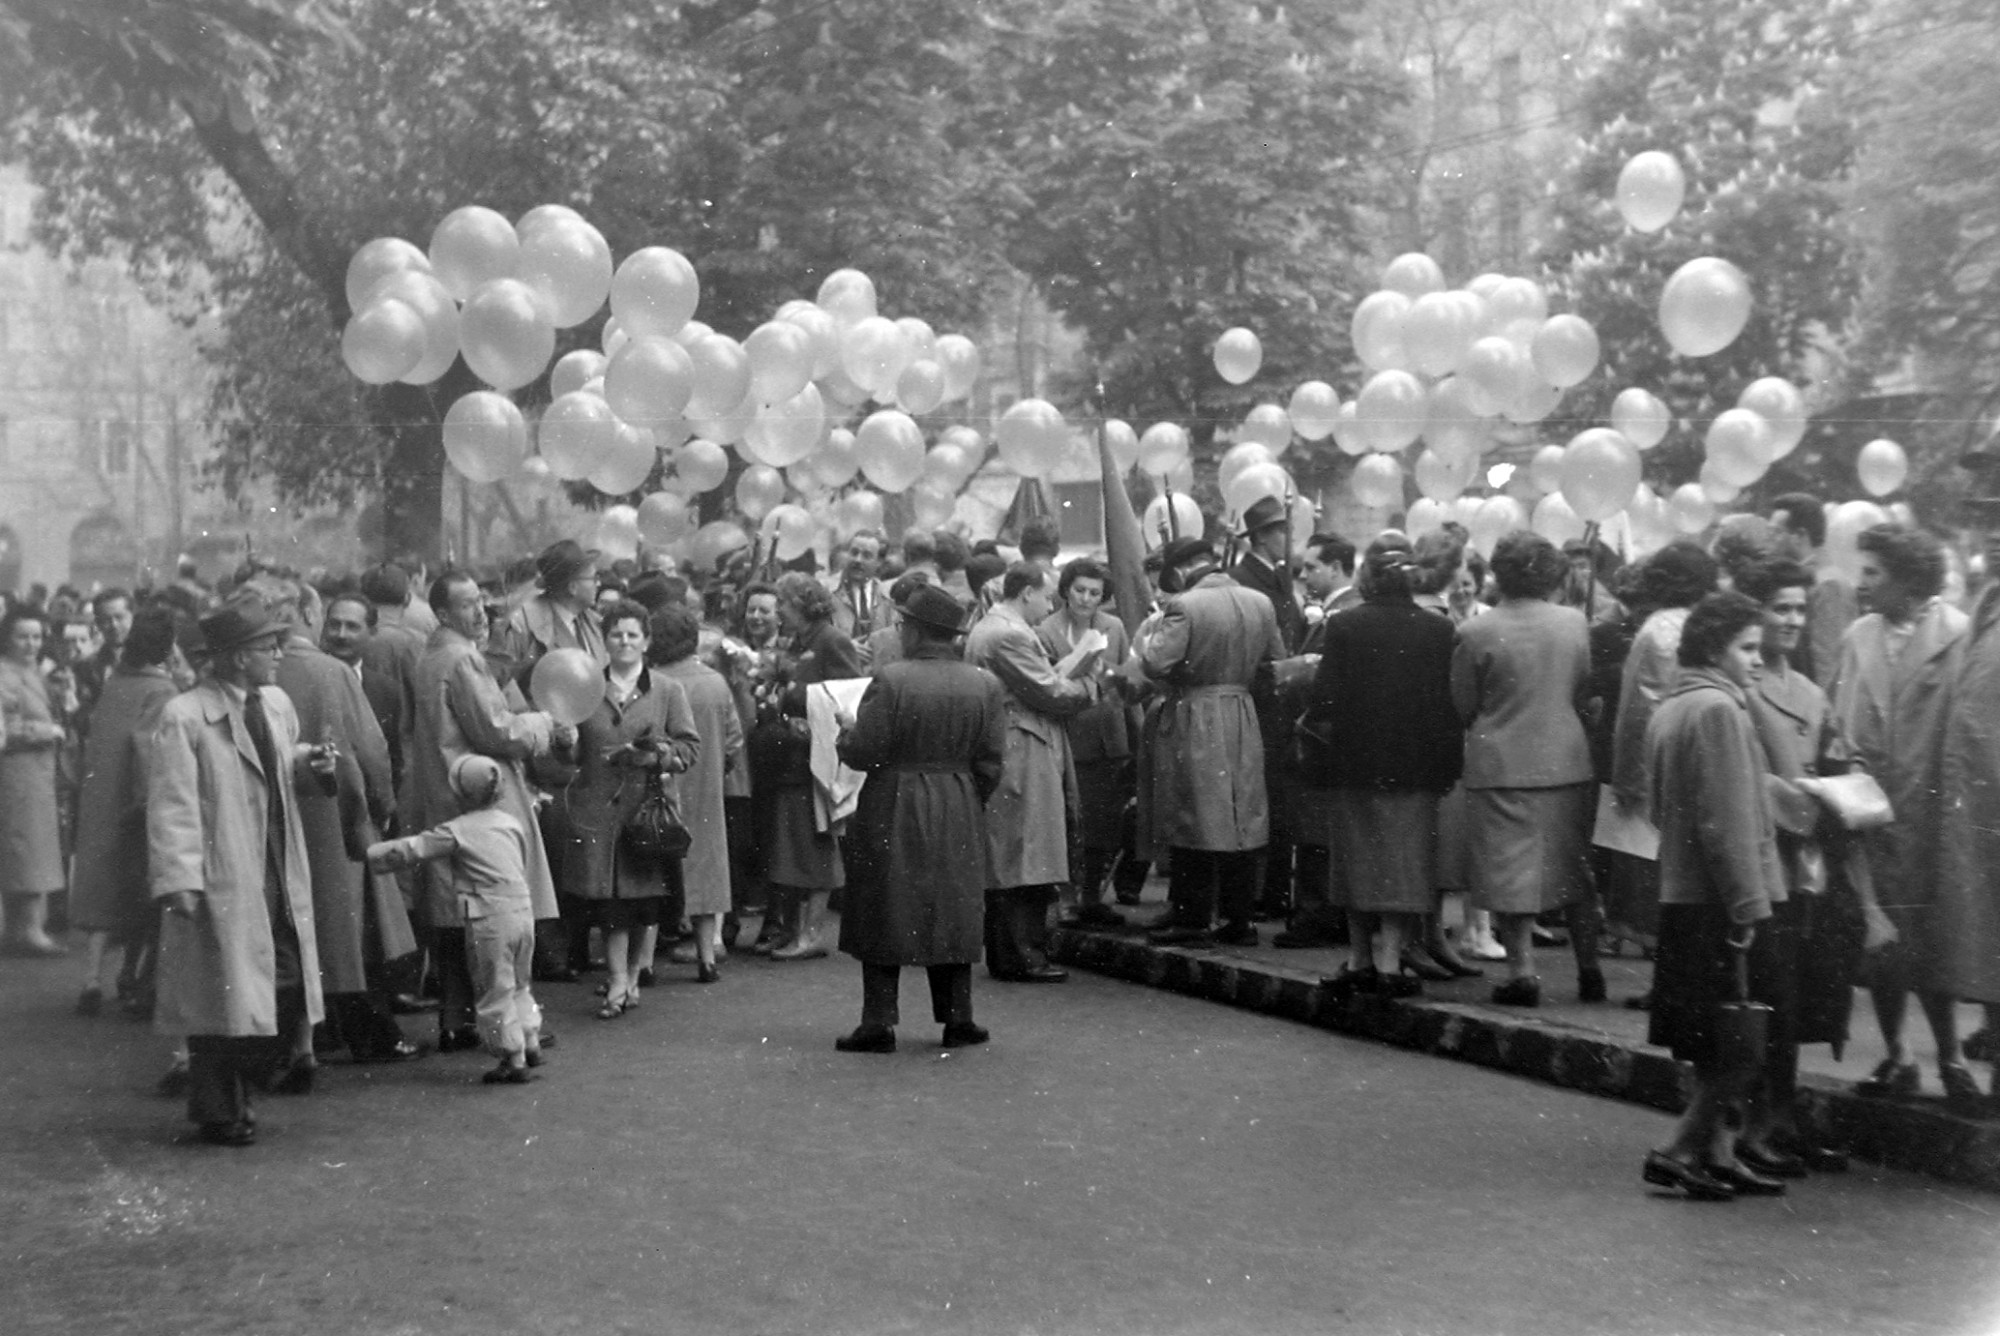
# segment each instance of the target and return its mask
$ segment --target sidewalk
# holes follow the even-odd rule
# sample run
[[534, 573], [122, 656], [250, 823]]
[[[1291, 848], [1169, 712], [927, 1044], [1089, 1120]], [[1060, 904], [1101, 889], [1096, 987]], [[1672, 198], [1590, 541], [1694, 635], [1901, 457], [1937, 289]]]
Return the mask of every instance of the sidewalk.
[[[1359, 997], [1337, 1007], [1319, 984], [1346, 961], [1345, 951], [1151, 946], [1140, 932], [1057, 930], [1053, 950], [1060, 963], [1162, 988], [1669, 1111], [1678, 1111], [1684, 1100], [1681, 1071], [1664, 1050], [1646, 1044], [1647, 1014], [1622, 1005], [1649, 988], [1651, 965], [1630, 955], [1603, 959], [1610, 1000], [1593, 1005], [1577, 1001], [1575, 964], [1566, 946], [1536, 952], [1544, 1002], [1534, 1010], [1493, 1005], [1487, 998], [1504, 967], [1486, 964], [1487, 977], [1426, 985], [1423, 997], [1399, 1001]], [[1851, 1090], [1883, 1057], [1882, 1045], [1864, 995], [1857, 990], [1849, 1042], [1838, 1061], [1823, 1044], [1801, 1051], [1801, 1113], [1828, 1143], [1848, 1146], [1859, 1158], [1964, 1184], [2000, 1191], [2000, 1119], [1972, 1120], [1946, 1111], [1939, 1093], [1934, 1048], [1919, 1009], [1912, 1004], [1904, 1035], [1923, 1073], [1924, 1093], [1910, 1100], [1862, 1099]], [[1122, 911], [1137, 924], [1165, 909], [1156, 882], [1140, 907]], [[1963, 1007], [1960, 1032], [1969, 1035], [1984, 1019], [1979, 1007]], [[1984, 1089], [1992, 1069], [1972, 1064]], [[1264, 924], [1259, 935], [1268, 943], [1277, 925]]]

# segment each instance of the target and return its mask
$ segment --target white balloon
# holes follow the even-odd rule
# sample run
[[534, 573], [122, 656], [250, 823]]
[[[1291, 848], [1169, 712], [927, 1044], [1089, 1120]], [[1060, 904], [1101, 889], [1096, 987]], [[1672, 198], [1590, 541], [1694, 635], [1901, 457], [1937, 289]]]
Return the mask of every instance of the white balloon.
[[922, 475], [925, 454], [923, 432], [909, 416], [897, 410], [881, 410], [865, 419], [856, 433], [856, 452], [863, 473], [878, 490], [890, 493], [903, 492]]
[[1274, 456], [1282, 454], [1290, 445], [1293, 435], [1293, 426], [1287, 411], [1276, 404], [1259, 404], [1252, 409], [1236, 433], [1237, 440], [1254, 442], [1264, 445]]
[[1104, 438], [1116, 468], [1121, 474], [1129, 471], [1138, 463], [1139, 447], [1139, 435], [1128, 423], [1122, 420], [1112, 419], [1105, 422], [1103, 426]]
[[1403, 334], [1411, 307], [1411, 298], [1402, 292], [1385, 290], [1373, 293], [1358, 305], [1351, 324], [1351, 337], [1357, 358], [1371, 370], [1410, 370], [1413, 365]]
[[1596, 332], [1589, 322], [1573, 314], [1561, 314], [1547, 319], [1537, 332], [1531, 346], [1531, 358], [1535, 372], [1547, 383], [1558, 388], [1566, 388], [1581, 383], [1595, 370], [1600, 358], [1600, 345]]
[[1141, 521], [1142, 535], [1148, 549], [1157, 549], [1174, 537], [1203, 537], [1205, 530], [1205, 521], [1197, 501], [1183, 490], [1172, 493], [1170, 515], [1167, 495], [1157, 495], [1146, 507]]
[[1338, 394], [1330, 385], [1322, 381], [1307, 381], [1298, 386], [1293, 393], [1286, 410], [1293, 430], [1303, 439], [1310, 442], [1324, 440], [1332, 433], [1340, 406]]
[[1355, 403], [1355, 417], [1363, 438], [1371, 450], [1390, 452], [1401, 450], [1414, 441], [1424, 428], [1427, 412], [1426, 393], [1416, 377], [1406, 372], [1390, 370], [1376, 373], [1364, 386]]
[[1786, 457], [1801, 443], [1810, 422], [1803, 393], [1792, 383], [1780, 377], [1764, 377], [1752, 382], [1739, 396], [1737, 407], [1755, 412], [1765, 419], [1772, 431], [1772, 461]]
[[1169, 475], [1188, 459], [1190, 444], [1187, 432], [1176, 423], [1162, 422], [1149, 426], [1139, 439], [1138, 464], [1142, 471], [1154, 477]]
[[1616, 188], [1615, 201], [1619, 212], [1634, 229], [1643, 233], [1655, 232], [1666, 226], [1679, 212], [1685, 197], [1686, 181], [1680, 164], [1672, 155], [1658, 151], [1647, 151], [1633, 156], [1621, 171]]
[[1677, 488], [1669, 499], [1669, 507], [1674, 528], [1683, 535], [1699, 534], [1713, 522], [1715, 515], [1714, 504], [1710, 501], [1699, 483], [1687, 483]]
[[1650, 450], [1664, 440], [1672, 426], [1672, 415], [1664, 403], [1648, 391], [1637, 387], [1630, 387], [1620, 392], [1614, 400], [1611, 412], [1611, 424], [1642, 451]]
[[1442, 292], [1446, 285], [1441, 268], [1428, 256], [1419, 252], [1410, 252], [1398, 256], [1385, 267], [1380, 280], [1381, 288], [1399, 292], [1413, 300], [1428, 294]]
[[1908, 477], [1909, 461], [1903, 448], [1894, 440], [1876, 439], [1866, 444], [1857, 456], [1857, 475], [1864, 489], [1872, 496], [1886, 496], [1901, 489]]
[[1357, 461], [1349, 480], [1350, 488], [1356, 500], [1366, 506], [1377, 508], [1397, 508], [1403, 501], [1403, 469], [1398, 460], [1386, 453], [1372, 453]]
[[1228, 383], [1234, 385], [1244, 384], [1254, 378], [1261, 367], [1263, 355], [1261, 344], [1253, 331], [1241, 326], [1224, 331], [1213, 349], [1213, 361], [1219, 375]]
[[1042, 478], [1055, 470], [1062, 462], [1068, 446], [1068, 429], [1059, 410], [1045, 400], [1030, 398], [1011, 404], [995, 425], [994, 434], [996, 448], [1003, 462], [1024, 478]]
[[449, 463], [467, 480], [476, 483], [497, 482], [514, 474], [528, 456], [530, 445], [529, 430], [521, 410], [506, 396], [490, 391], [474, 391], [460, 397], [446, 414], [442, 427], [443, 443]]

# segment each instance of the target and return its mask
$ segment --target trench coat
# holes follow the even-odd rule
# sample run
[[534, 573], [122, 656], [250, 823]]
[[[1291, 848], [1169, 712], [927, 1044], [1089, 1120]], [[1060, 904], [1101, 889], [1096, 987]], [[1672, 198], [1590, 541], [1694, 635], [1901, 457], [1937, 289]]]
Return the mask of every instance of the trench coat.
[[1913, 629], [1892, 669], [1888, 655], [1887, 624], [1878, 613], [1861, 617], [1844, 636], [1832, 694], [1834, 716], [1861, 764], [1874, 776], [1889, 798], [1895, 820], [1863, 836], [1878, 902], [1899, 928], [1901, 952], [1920, 988], [1933, 989], [1949, 955], [1947, 939], [1957, 912], [1941, 901], [1937, 856], [1943, 840], [1942, 755], [1960, 646], [1970, 621], [1965, 613], [1937, 599], [1916, 616]]
[[1945, 990], [1959, 999], [2000, 1004], [2000, 581], [1988, 584], [1975, 606], [1969, 630], [1960, 644], [1949, 717], [1944, 727], [1941, 783], [1944, 797], [1939, 848], [1940, 897], [1951, 915], [1946, 925]]
[[1035, 630], [1014, 607], [1002, 603], [983, 616], [968, 635], [964, 661], [993, 673], [1006, 691], [1005, 757], [1001, 782], [989, 801], [986, 828], [988, 888], [1050, 885], [1067, 881], [1069, 876], [1068, 813], [1075, 808], [1075, 781], [1066, 721], [1095, 705], [1098, 693], [1092, 680], [1059, 678]]
[[571, 775], [556, 793], [551, 829], [559, 833], [560, 844], [553, 850], [563, 891], [584, 900], [641, 899], [665, 895], [667, 869], [658, 862], [632, 858], [623, 850], [620, 833], [645, 798], [647, 767], [609, 762], [609, 752], [644, 738], [655, 750], [669, 776], [679, 775], [694, 763], [702, 745], [682, 684], [642, 667], [635, 695], [621, 708], [607, 696], [591, 717], [579, 725]]
[[[317, 1023], [323, 1016], [311, 881], [296, 786], [319, 784], [302, 762], [292, 761], [287, 774], [266, 776], [240, 707], [220, 683], [206, 681], [166, 702], [153, 736], [148, 774], [147, 849], [151, 890], [156, 900], [180, 891], [198, 891], [202, 905], [194, 917], [163, 916], [158, 957], [154, 1027], [172, 1036], [276, 1036], [277, 1020], [273, 927], [265, 897], [268, 784], [275, 782], [285, 826], [283, 907], [297, 935], [307, 1016]], [[297, 715], [282, 689], [260, 689], [281, 767], [301, 740]]]
[[286, 645], [277, 680], [297, 711], [301, 735], [309, 744], [330, 740], [340, 749], [333, 796], [313, 787], [298, 794], [312, 884], [323, 991], [331, 995], [366, 992], [366, 966], [399, 959], [417, 949], [407, 911], [393, 877], [371, 873], [359, 855], [379, 839], [395, 808], [388, 746], [356, 672], [302, 637], [294, 636]]
[[731, 886], [725, 814], [726, 780], [729, 774], [746, 767], [743, 732], [733, 691], [722, 676], [693, 657], [651, 669], [656, 678], [678, 683], [684, 690], [700, 745], [691, 767], [679, 777], [680, 814], [691, 835], [691, 845], [681, 864], [686, 914], [727, 913], [731, 907]]
[[981, 958], [984, 908], [983, 879], [968, 873], [985, 859], [985, 802], [999, 787], [1005, 763], [1008, 704], [1005, 690], [992, 674], [960, 661], [954, 646], [925, 645], [914, 655], [886, 666], [873, 678], [837, 748], [844, 764], [867, 773], [848, 834], [849, 858], [839, 948], [868, 964], [904, 966], [977, 962]]
[[57, 722], [40, 672], [0, 658], [0, 724], [4, 724], [4, 740], [0, 740], [0, 891], [52, 894], [65, 886], [62, 843], [57, 801], [57, 766], [62, 740], [29, 739], [20, 731], [23, 724], [53, 725]]
[[[521, 824], [529, 840], [526, 873], [535, 918], [557, 918], [554, 885], [523, 762], [548, 751], [553, 720], [542, 711], [515, 712], [489, 671], [477, 645], [447, 625], [434, 631], [416, 668], [416, 721], [405, 776], [406, 792], [398, 806], [403, 829], [426, 830], [458, 815], [461, 808], [449, 784], [449, 766], [463, 755], [483, 754], [500, 764], [503, 785], [498, 805]], [[425, 920], [432, 927], [463, 926], [461, 909], [446, 880], [426, 865], [422, 901]]]
[[1144, 677], [1162, 686], [1165, 696], [1147, 719], [1150, 748], [1143, 749], [1139, 791], [1141, 846], [1157, 854], [1171, 847], [1228, 852], [1258, 849], [1269, 843], [1270, 816], [1262, 737], [1250, 688], [1284, 652], [1271, 600], [1217, 572], [1164, 602], [1156, 624], [1140, 636], [1134, 648]]
[[88, 931], [106, 931], [128, 939], [146, 934], [154, 914], [145, 858], [136, 855], [146, 846], [146, 778], [152, 737], [164, 705], [179, 692], [164, 666], [132, 670], [118, 669], [106, 678], [92, 714], [90, 731], [85, 743], [78, 815], [78, 832], [71, 882], [70, 915], [72, 926]]

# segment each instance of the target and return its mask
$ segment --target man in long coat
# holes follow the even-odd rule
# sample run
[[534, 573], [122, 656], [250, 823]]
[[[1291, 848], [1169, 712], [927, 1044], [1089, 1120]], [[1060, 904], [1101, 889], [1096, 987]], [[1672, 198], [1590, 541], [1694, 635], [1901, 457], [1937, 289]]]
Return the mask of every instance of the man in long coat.
[[[403, 799], [399, 806], [405, 829], [425, 830], [459, 814], [459, 803], [448, 782], [451, 763], [464, 755], [486, 755], [501, 764], [502, 794], [497, 806], [520, 822], [528, 838], [527, 876], [535, 918], [543, 920], [557, 917], [554, 885], [523, 762], [573, 740], [574, 730], [555, 723], [545, 712], [513, 712], [480, 651], [490, 629], [481, 590], [469, 576], [448, 572], [433, 582], [429, 601], [440, 622], [418, 664], [416, 682], [417, 713]], [[432, 945], [440, 980], [439, 1047], [446, 1050], [478, 1046], [461, 911], [448, 885], [426, 871], [420, 916], [434, 934]]]
[[933, 586], [916, 589], [901, 607], [903, 655], [879, 671], [838, 739], [842, 762], [867, 773], [849, 833], [848, 881], [839, 946], [863, 964], [863, 1007], [861, 1027], [836, 1042], [841, 1051], [888, 1052], [895, 1048], [900, 967], [923, 966], [929, 975], [934, 1015], [948, 1047], [985, 1042], [988, 1033], [972, 1021], [971, 968], [981, 954], [983, 910], [980, 889], [964, 870], [986, 858], [985, 803], [998, 787], [1005, 765], [1008, 699], [996, 677], [960, 661], [956, 644], [964, 614], [955, 599]]
[[[1250, 921], [1257, 884], [1257, 862], [1270, 834], [1262, 739], [1251, 687], [1284, 652], [1271, 600], [1240, 586], [1216, 568], [1213, 550], [1204, 540], [1188, 538], [1170, 542], [1164, 553], [1162, 588], [1169, 593], [1156, 626], [1135, 646], [1143, 672], [1166, 692], [1153, 723], [1151, 767], [1140, 786], [1141, 820], [1148, 848], [1171, 848], [1170, 912], [1150, 933], [1155, 942], [1255, 943], [1257, 935]], [[1219, 900], [1224, 923], [1219, 934], [1212, 927]]]
[[[407, 912], [393, 878], [375, 876], [353, 854], [378, 841], [395, 808], [388, 746], [356, 672], [314, 644], [303, 621], [298, 585], [287, 580], [260, 576], [246, 587], [289, 632], [276, 680], [297, 711], [302, 737], [313, 743], [332, 743], [338, 750], [335, 794], [301, 793], [300, 809], [313, 885], [315, 923], [322, 989], [333, 1032], [358, 1063], [405, 1061], [421, 1055], [417, 1046], [405, 1040], [394, 1018], [389, 994], [381, 988], [381, 966], [416, 950]], [[294, 1051], [301, 1065], [312, 1062], [309, 1040]]]
[[167, 908], [160, 939], [155, 1026], [164, 1034], [187, 1037], [190, 1085], [189, 1115], [205, 1141], [243, 1147], [255, 1141], [249, 1087], [284, 1061], [297, 1026], [321, 1019], [322, 1009], [309, 868], [295, 785], [331, 783], [335, 758], [326, 750], [301, 742], [297, 716], [284, 692], [274, 685], [285, 629], [254, 605], [228, 607], [201, 620], [210, 671], [196, 687], [165, 703], [154, 737], [148, 781], [147, 848], [153, 898]]
[[1963, 1105], [1978, 1100], [1971, 1075], [1960, 1061], [1954, 1005], [1947, 983], [1948, 939], [1956, 917], [1941, 895], [1951, 887], [1935, 876], [1942, 837], [1941, 756], [1966, 615], [1938, 598], [1946, 573], [1940, 544], [1924, 532], [1881, 524], [1861, 534], [1860, 596], [1868, 610], [1844, 635], [1832, 695], [1834, 715], [1858, 758], [1887, 793], [1895, 820], [1863, 837], [1877, 901], [1900, 937], [1870, 963], [1870, 992], [1888, 1056], [1858, 1088], [1865, 1095], [1915, 1094], [1920, 1077], [1901, 1040], [1908, 995], [1914, 991], [1932, 1027], [1946, 1096]]
[[[1939, 877], [1941, 898], [1953, 915], [1946, 934], [1945, 990], [1955, 998], [1986, 1003], [1990, 1026], [2000, 1003], [2000, 495], [1968, 502], [1969, 517], [1982, 533], [1989, 578], [1972, 611], [1969, 628], [1958, 646], [1951, 705], [1943, 730], [1942, 785], [1943, 804]], [[1996, 480], [1989, 473], [1977, 485], [1992, 493]], [[1995, 1088], [2000, 1092], [2000, 1071], [1996, 1071]]]
[[1094, 679], [1087, 674], [1059, 676], [1034, 628], [1052, 612], [1051, 576], [1045, 565], [1023, 562], [1009, 568], [1003, 577], [1002, 600], [974, 626], [966, 646], [965, 661], [994, 673], [1008, 694], [1005, 764], [999, 788], [990, 800], [986, 827], [988, 855], [986, 945], [988, 970], [996, 980], [1059, 983], [1067, 974], [1047, 961], [1048, 914], [1068, 876], [1068, 810], [1073, 807], [1074, 780], [1065, 720], [1089, 708], [1098, 699]]

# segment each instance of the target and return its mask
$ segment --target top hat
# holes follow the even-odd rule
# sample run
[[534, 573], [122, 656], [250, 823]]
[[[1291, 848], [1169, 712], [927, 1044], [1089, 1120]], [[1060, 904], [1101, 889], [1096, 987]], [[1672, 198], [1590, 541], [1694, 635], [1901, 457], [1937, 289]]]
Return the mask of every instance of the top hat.
[[937, 585], [923, 584], [912, 589], [900, 607], [902, 618], [956, 636], [964, 633], [965, 611], [957, 600]]
[[1284, 503], [1278, 498], [1266, 495], [1257, 499], [1243, 514], [1238, 536], [1247, 537], [1267, 528], [1286, 523], [1288, 518]]
[[228, 605], [200, 619], [199, 624], [205, 651], [209, 656], [219, 656], [264, 640], [281, 638], [287, 634], [289, 628], [275, 620], [259, 603], [242, 602]]

